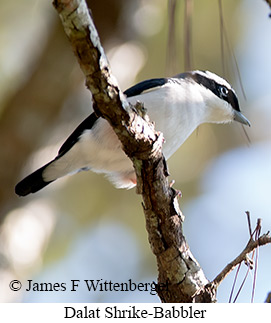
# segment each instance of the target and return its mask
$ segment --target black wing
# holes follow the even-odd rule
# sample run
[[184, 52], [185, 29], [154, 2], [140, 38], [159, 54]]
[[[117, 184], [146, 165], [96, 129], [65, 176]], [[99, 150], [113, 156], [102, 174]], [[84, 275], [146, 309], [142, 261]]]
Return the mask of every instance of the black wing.
[[155, 79], [151, 79], [143, 81], [133, 86], [125, 91], [124, 94], [128, 97], [130, 97], [138, 95], [144, 92], [153, 88], [162, 86], [168, 82], [168, 79], [166, 78], [157, 78]]
[[43, 171], [55, 160], [53, 160], [26, 177], [15, 186], [15, 193], [20, 196], [25, 196], [31, 193], [35, 193], [49, 184], [54, 181], [50, 181], [48, 182], [44, 181], [43, 176], [42, 177]]
[[87, 129], [91, 129], [95, 123], [98, 119], [95, 113], [93, 113], [85, 119], [73, 132], [67, 139], [61, 147], [56, 158], [26, 177], [16, 185], [15, 190], [16, 194], [20, 196], [25, 196], [31, 193], [35, 193], [52, 182], [53, 181], [46, 182], [43, 178], [43, 171], [52, 163], [59, 158], [64, 154], [71, 149], [71, 148], [79, 139], [82, 133]]
[[[95, 113], [93, 113], [85, 119], [73, 132], [66, 140], [62, 146], [60, 148], [58, 154], [61, 155], [65, 154], [79, 139], [83, 132], [87, 129], [91, 129], [95, 123], [99, 118]], [[167, 83], [168, 79], [164, 78], [157, 78], [155, 79], [151, 79], [143, 81], [133, 86], [125, 91], [124, 94], [128, 97], [130, 97], [138, 95], [145, 91], [156, 87], [161, 86]]]
[[[73, 132], [67, 139], [64, 143], [59, 150], [58, 155], [62, 155], [66, 153], [79, 139], [83, 132], [87, 129], [91, 129], [95, 123], [99, 118], [95, 113], [93, 113], [83, 121]], [[143, 81], [133, 86], [125, 91], [124, 94], [128, 97], [130, 97], [138, 95], [147, 90], [164, 85], [168, 82], [168, 79], [164, 78], [158, 78], [154, 79], [151, 79]]]
[[[25, 178], [15, 186], [15, 192], [20, 196], [24, 196], [30, 193], [34, 193], [38, 191], [53, 181], [45, 182], [42, 175], [44, 170], [52, 163], [59, 158], [72, 148], [73, 145], [78, 141], [80, 137], [86, 129], [91, 129], [99, 118], [95, 113], [93, 113], [87, 117], [72, 133], [66, 140], [60, 148], [57, 157], [53, 160]], [[154, 79], [150, 79], [139, 83], [126, 90], [124, 93], [127, 97], [130, 97], [138, 95], [148, 90], [158, 87], [162, 86], [168, 82], [168, 79], [164, 78], [158, 78]]]
[[79, 139], [83, 132], [87, 129], [91, 129], [95, 123], [99, 118], [95, 113], [93, 113], [85, 119], [72, 133], [66, 140], [60, 148], [58, 152], [58, 155], [62, 155], [64, 154], [71, 149], [71, 148]]

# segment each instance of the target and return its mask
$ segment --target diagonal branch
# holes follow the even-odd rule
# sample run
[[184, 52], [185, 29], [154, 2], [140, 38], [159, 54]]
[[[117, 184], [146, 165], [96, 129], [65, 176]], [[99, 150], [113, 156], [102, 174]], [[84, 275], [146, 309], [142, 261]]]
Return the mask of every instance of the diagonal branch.
[[[222, 281], [238, 266], [239, 266], [237, 270], [236, 277], [237, 277], [240, 266], [243, 261], [249, 266], [248, 270], [253, 268], [253, 255], [251, 260], [249, 257], [249, 254], [259, 247], [271, 243], [271, 237], [269, 232], [260, 236], [261, 226], [261, 219], [258, 219], [256, 227], [253, 233], [251, 227], [250, 215], [248, 211], [247, 212], [248, 226], [250, 238], [246, 246], [242, 252], [232, 261], [215, 277], [213, 281], [208, 284], [200, 291], [199, 290], [196, 297], [203, 295], [209, 290], [216, 294], [217, 289]], [[255, 282], [256, 276], [254, 276], [253, 288], [252, 297], [253, 302], [253, 298], [255, 289]], [[242, 288], [242, 284], [238, 292], [236, 298], [237, 298], [239, 293]], [[256, 260], [256, 264], [257, 266], [257, 258]], [[254, 270], [256, 271], [256, 265]], [[232, 294], [231, 292], [230, 301]], [[244, 282], [246, 278], [242, 281]]]
[[231, 262], [219, 273], [211, 283], [211, 284], [217, 288], [219, 285], [233, 269], [244, 261], [246, 261], [249, 254], [258, 247], [261, 246], [271, 243], [271, 237], [268, 233], [261, 236], [256, 240], [252, 240], [251, 238], [244, 250]]
[[[162, 134], [155, 131], [152, 123], [148, 122], [147, 116], [142, 118], [135, 107], [129, 106], [112, 75], [96, 30], [84, 0], [55, 0], [54, 5], [58, 12], [77, 59], [86, 78], [86, 85], [92, 93], [93, 103], [95, 112], [105, 118], [111, 125], [122, 143], [125, 152], [133, 162], [137, 177], [137, 190], [142, 196], [147, 229], [151, 248], [157, 259], [158, 271], [158, 279], [157, 292], [163, 302], [192, 302], [195, 293], [208, 283], [199, 265], [192, 255], [187, 244], [182, 231], [182, 221], [183, 217], [178, 204], [176, 191], [168, 184], [168, 173], [161, 149], [163, 140]], [[211, 292], [205, 294], [203, 299], [199, 297], [196, 301], [215, 301], [215, 295]], [[164, 285], [167, 288], [159, 288]]]

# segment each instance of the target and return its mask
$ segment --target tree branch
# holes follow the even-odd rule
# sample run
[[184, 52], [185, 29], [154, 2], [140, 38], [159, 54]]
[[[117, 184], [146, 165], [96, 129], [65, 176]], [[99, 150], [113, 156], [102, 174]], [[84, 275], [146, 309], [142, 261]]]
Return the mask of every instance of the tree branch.
[[[192, 255], [187, 244], [182, 231], [182, 214], [179, 208], [177, 199], [178, 195], [174, 189], [169, 186], [167, 178], [168, 174], [165, 161], [161, 150], [163, 139], [162, 134], [155, 131], [152, 123], [148, 122], [147, 118], [137, 113], [136, 109], [128, 104], [111, 73], [106, 56], [100, 43], [98, 35], [84, 0], [55, 0], [53, 4], [57, 10], [61, 19], [66, 33], [71, 43], [73, 50], [86, 77], [86, 84], [92, 94], [95, 112], [103, 117], [110, 123], [123, 145], [123, 149], [133, 162], [137, 177], [137, 190], [143, 197], [146, 225], [152, 250], [156, 257], [159, 271], [157, 290], [159, 296], [163, 302], [192, 302], [194, 293], [208, 283], [199, 265]], [[210, 295], [209, 300], [214, 301], [214, 295]], [[158, 288], [166, 283], [167, 288]]]
[[209, 283], [198, 263], [194, 258], [186, 242], [182, 229], [183, 216], [178, 206], [178, 194], [168, 183], [168, 173], [166, 163], [162, 153], [163, 135], [155, 131], [154, 126], [148, 119], [141, 104], [130, 106], [123, 95], [111, 73], [107, 59], [100, 42], [98, 34], [91, 18], [84, 0], [54, 0], [54, 5], [58, 12], [77, 59], [86, 78], [86, 85], [92, 94], [94, 111], [108, 121], [116, 133], [123, 146], [123, 149], [133, 163], [137, 177], [137, 193], [142, 195], [147, 230], [150, 244], [157, 261], [158, 269], [158, 277], [157, 292], [162, 302], [216, 302], [216, 290], [218, 285], [237, 264], [244, 260], [247, 254], [258, 246], [270, 242], [270, 238], [267, 234], [255, 241], [251, 241], [242, 253], [217, 276], [213, 282]]

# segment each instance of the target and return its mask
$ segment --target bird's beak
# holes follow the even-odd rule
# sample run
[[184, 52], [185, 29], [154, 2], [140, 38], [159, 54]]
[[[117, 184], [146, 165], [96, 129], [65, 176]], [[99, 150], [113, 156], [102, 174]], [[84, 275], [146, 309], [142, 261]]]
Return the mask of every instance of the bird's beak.
[[234, 110], [234, 118], [233, 118], [234, 120], [250, 127], [251, 125], [249, 121], [241, 112]]

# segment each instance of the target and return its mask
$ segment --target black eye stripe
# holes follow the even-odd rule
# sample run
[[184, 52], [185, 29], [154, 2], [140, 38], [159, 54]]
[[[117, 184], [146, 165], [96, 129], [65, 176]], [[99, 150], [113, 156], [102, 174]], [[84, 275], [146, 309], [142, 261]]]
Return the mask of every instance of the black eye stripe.
[[[189, 75], [193, 80], [199, 84], [204, 86], [215, 94], [215, 95], [231, 104], [234, 110], [240, 111], [238, 100], [233, 90], [228, 88], [223, 85], [219, 84], [214, 80], [197, 73], [190, 73]], [[227, 91], [227, 93], [223, 93]]]
[[235, 110], [240, 112], [240, 109], [237, 97], [233, 91], [231, 90], [229, 90], [229, 92], [227, 96], [226, 101], [232, 105], [233, 109], [235, 109]]

